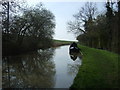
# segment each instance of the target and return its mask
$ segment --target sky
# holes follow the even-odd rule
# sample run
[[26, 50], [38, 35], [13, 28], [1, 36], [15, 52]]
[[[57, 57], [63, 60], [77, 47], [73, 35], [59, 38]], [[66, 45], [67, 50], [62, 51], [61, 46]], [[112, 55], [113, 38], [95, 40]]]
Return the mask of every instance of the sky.
[[[49, 10], [54, 14], [56, 23], [56, 26], [54, 31], [55, 33], [53, 37], [55, 38], [53, 39], [63, 40], [76, 41], [76, 34], [75, 36], [72, 32], [70, 33], [71, 32], [68, 33], [67, 23], [71, 20], [72, 22], [73, 18], [73, 15], [77, 13], [82, 6], [84, 6], [85, 2], [85, 0], [82, 0], [82, 2], [77, 0], [65, 0], [67, 1], [63, 0], [53, 0], [48, 2], [48, 0], [47, 1], [45, 0], [44, 1], [38, 0], [26, 0], [28, 5], [31, 6], [38, 4], [40, 2], [42, 2], [45, 8]], [[100, 10], [102, 11], [104, 8], [104, 3], [99, 2], [99, 4], [97, 5]], [[95, 0], [93, 0], [94, 3]], [[97, 1], [96, 4], [98, 3]]]

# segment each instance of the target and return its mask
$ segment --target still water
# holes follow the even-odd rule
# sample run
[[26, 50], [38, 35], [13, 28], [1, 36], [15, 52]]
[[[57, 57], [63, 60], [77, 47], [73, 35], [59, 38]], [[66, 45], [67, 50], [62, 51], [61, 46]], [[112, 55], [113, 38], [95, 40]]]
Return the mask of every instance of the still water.
[[14, 88], [69, 88], [72, 84], [75, 77], [79, 69], [79, 67], [81, 64], [81, 60], [79, 56], [78, 56], [76, 60], [72, 60], [69, 54], [69, 46], [62, 46], [60, 47], [54, 48], [50, 48], [45, 50], [41, 50], [41, 49], [34, 52], [31, 52], [20, 55], [12, 56], [8, 56], [4, 57], [3, 55], [2, 68], [2, 84], [3, 88], [11, 87]]

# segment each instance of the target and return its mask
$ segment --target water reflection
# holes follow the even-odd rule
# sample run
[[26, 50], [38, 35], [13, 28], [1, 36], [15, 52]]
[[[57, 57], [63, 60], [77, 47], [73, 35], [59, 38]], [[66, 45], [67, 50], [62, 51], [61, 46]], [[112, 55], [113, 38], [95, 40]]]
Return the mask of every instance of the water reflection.
[[72, 84], [75, 77], [79, 69], [79, 67], [81, 64], [81, 60], [78, 55], [77, 58], [74, 62], [69, 56], [69, 46], [62, 46], [58, 48], [52, 48], [44, 50], [39, 50], [36, 52], [31, 52], [26, 54], [14, 56], [11, 56], [3, 57], [3, 65], [2, 72], [3, 70], [2, 80], [3, 80], [2, 84], [3, 88], [11, 87], [14, 88], [69, 88]]
[[3, 71], [2, 76], [3, 76], [2, 79], [3, 80], [2, 85], [3, 88], [11, 87], [14, 88], [40, 88], [38, 87], [42, 88], [46, 87], [47, 88], [53, 87], [55, 83], [54, 77], [55, 73], [55, 65], [52, 59], [54, 51], [54, 49], [49, 49], [45, 50], [39, 50], [36, 52], [30, 52], [32, 53], [22, 55], [14, 56], [3, 57], [3, 61], [2, 62], [3, 64], [2, 73]]
[[74, 52], [69, 51], [70, 58], [74, 61], [77, 59], [78, 56], [81, 60], [82, 59], [82, 55], [80, 53]]
[[78, 72], [80, 64], [81, 66], [82, 55], [80, 53], [76, 52], [69, 51], [69, 55], [70, 57], [73, 61], [73, 63], [72, 64], [68, 64], [68, 73], [72, 75], [76, 75]]
[[[54, 51], [56, 52], [55, 55], [54, 59], [55, 61], [56, 75], [56, 83], [54, 87], [55, 88], [69, 88], [72, 84], [75, 77], [79, 68], [81, 61], [78, 57], [77, 60], [74, 61], [70, 59], [72, 58], [69, 57], [69, 46], [63, 46], [60, 48], [58, 48]], [[75, 72], [76, 70], [76, 73], [71, 71], [71, 67], [72, 69], [71, 65], [72, 66], [76, 67], [76, 65], [78, 69], [75, 70], [75, 67], [74, 70]]]
[[81, 64], [81, 62], [78, 58], [77, 60], [74, 60], [76, 61], [71, 64], [68, 64], [68, 73], [71, 75], [76, 76], [76, 75], [78, 72], [79, 68]]

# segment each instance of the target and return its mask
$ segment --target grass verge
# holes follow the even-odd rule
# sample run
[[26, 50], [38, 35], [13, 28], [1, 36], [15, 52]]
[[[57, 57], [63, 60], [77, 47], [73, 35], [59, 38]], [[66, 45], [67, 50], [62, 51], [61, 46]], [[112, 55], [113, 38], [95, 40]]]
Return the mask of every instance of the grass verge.
[[85, 46], [79, 45], [78, 44], [79, 48], [81, 48], [83, 55], [82, 61], [82, 65], [80, 66], [79, 71], [77, 75], [74, 80], [73, 85], [69, 88], [119, 88], [119, 81], [118, 83], [119, 79], [120, 81], [118, 73], [119, 72], [118, 70], [119, 62], [118, 64], [118, 59], [120, 56], [114, 53], [103, 50], [91, 48]]
[[68, 45], [72, 43], [73, 42], [75, 41], [71, 41], [59, 40], [55, 40], [54, 38], [53, 42], [54, 42], [53, 46], [55, 47], [64, 45]]

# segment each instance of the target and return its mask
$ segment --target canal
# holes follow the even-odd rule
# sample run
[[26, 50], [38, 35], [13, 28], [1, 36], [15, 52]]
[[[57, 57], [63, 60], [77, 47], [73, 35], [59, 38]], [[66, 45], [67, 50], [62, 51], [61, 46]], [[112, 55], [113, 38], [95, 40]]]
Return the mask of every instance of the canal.
[[53, 48], [51, 48], [43, 50], [40, 49], [36, 51], [22, 54], [18, 55], [8, 56], [3, 56], [2, 59], [2, 87], [5, 88], [11, 87], [12, 88], [69, 88], [72, 84], [77, 73], [78, 73], [79, 67], [80, 66], [82, 62], [80, 57], [81, 56], [77, 55], [77, 58], [73, 59], [69, 53], [69, 45], [65, 46], [64, 46]]

